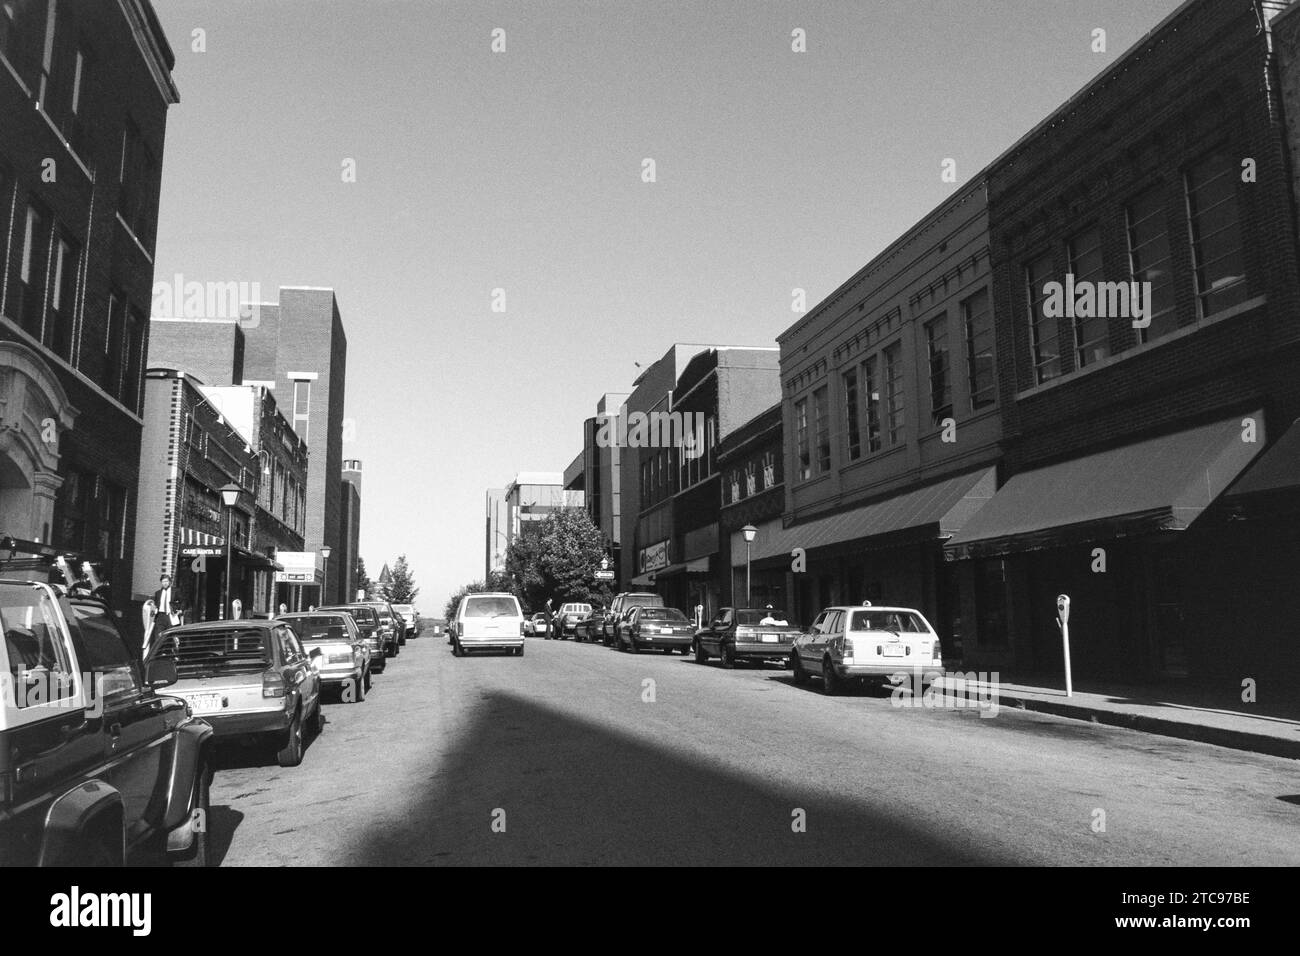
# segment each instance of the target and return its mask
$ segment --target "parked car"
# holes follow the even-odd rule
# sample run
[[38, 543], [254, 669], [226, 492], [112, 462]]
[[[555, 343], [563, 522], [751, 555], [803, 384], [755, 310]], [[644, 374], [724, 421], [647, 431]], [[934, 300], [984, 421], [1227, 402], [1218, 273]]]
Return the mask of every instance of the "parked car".
[[0, 713], [0, 866], [102, 866], [152, 859], [161, 850], [175, 865], [209, 865], [207, 819], [212, 768], [213, 728], [206, 720], [193, 716], [181, 700], [158, 692], [176, 681], [175, 665], [163, 660], [143, 668], [124, 639], [108, 606], [91, 597], [69, 598], [61, 587], [9, 578], [0, 581], [0, 678], [8, 683]]
[[387, 601], [368, 601], [366, 602], [355, 602], [345, 607], [366, 607], [372, 609], [377, 617], [379, 638], [387, 658], [396, 657], [400, 652], [400, 647], [406, 643], [400, 620]]
[[345, 612], [318, 612], [284, 614], [278, 619], [292, 627], [309, 655], [316, 649], [320, 649], [322, 660], [318, 671], [323, 689], [338, 693], [345, 702], [362, 703], [371, 686], [370, 650], [353, 618]]
[[548, 631], [547, 616], [543, 613], [537, 613], [526, 619], [525, 624], [525, 633], [529, 636], [537, 636], [546, 635]]
[[620, 627], [620, 648], [636, 653], [643, 649], [659, 649], [669, 653], [679, 651], [684, 654], [692, 647], [695, 631], [693, 624], [681, 611], [674, 608], [637, 606], [631, 609]]
[[370, 656], [370, 669], [372, 674], [383, 673], [386, 669], [388, 657], [387, 651], [388, 639], [381, 633], [379, 615], [373, 607], [363, 604], [327, 606], [317, 608], [315, 613], [332, 612], [345, 613], [352, 618], [369, 650]]
[[319, 670], [324, 654], [318, 649], [307, 653], [291, 626], [280, 620], [260, 621], [208, 621], [168, 629], [157, 647], [151, 651], [151, 660], [169, 659], [174, 662], [179, 679], [168, 692], [184, 700], [192, 712], [210, 722], [218, 739], [271, 745], [282, 768], [301, 764], [307, 732], [319, 732], [323, 725]]
[[411, 639], [419, 636], [420, 631], [419, 614], [413, 604], [397, 604], [392, 606], [395, 613], [401, 618], [405, 628], [405, 639]]
[[759, 662], [774, 661], [788, 663], [795, 638], [801, 633], [799, 626], [790, 624], [784, 611], [772, 608], [728, 608], [721, 608], [718, 615], [694, 636], [693, 651], [696, 663], [704, 663], [711, 657], [719, 659], [723, 665], [729, 667], [739, 660]]
[[561, 639], [576, 638], [576, 631], [578, 624], [586, 620], [592, 614], [592, 607], [589, 603], [569, 602], [561, 606], [556, 627], [557, 632], [555, 636]]
[[604, 616], [601, 630], [604, 643], [610, 647], [617, 643], [619, 632], [618, 628], [629, 609], [635, 606], [664, 607], [664, 599], [660, 595], [648, 592], [621, 592], [614, 598]]
[[574, 635], [575, 641], [595, 642], [601, 639], [605, 610], [602, 606], [593, 606], [591, 612], [574, 624]]
[[834, 606], [822, 611], [807, 631], [795, 639], [790, 659], [795, 684], [804, 685], [813, 676], [820, 676], [825, 693], [833, 695], [842, 691], [848, 682], [886, 682], [909, 671], [918, 672], [923, 685], [942, 675], [941, 640], [925, 617], [914, 608], [863, 605], [859, 606]]
[[450, 628], [454, 656], [463, 657], [471, 650], [503, 650], [516, 656], [524, 656], [524, 618], [517, 599], [513, 594], [501, 592], [466, 594], [461, 600]]

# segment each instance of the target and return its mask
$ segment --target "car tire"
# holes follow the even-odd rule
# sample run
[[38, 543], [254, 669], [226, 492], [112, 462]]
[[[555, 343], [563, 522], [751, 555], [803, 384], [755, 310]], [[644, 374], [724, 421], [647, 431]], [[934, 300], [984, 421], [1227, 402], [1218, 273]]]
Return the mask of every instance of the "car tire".
[[792, 672], [793, 682], [799, 686], [806, 686], [809, 682], [809, 674], [803, 667], [797, 652], [792, 652], [790, 659], [790, 668]]
[[363, 674], [360, 680], [355, 682], [352, 703], [360, 703], [365, 701], [368, 688], [368, 668]]
[[844, 682], [836, 673], [829, 658], [824, 658], [822, 666], [822, 680], [824, 693], [829, 696], [838, 696], [844, 691]]
[[454, 640], [452, 644], [453, 652], [453, 656], [458, 658], [463, 657], [465, 653], [463, 648], [458, 640]]
[[363, 677], [363, 684], [365, 691], [369, 691], [372, 685], [372, 668], [367, 665]]
[[284, 746], [278, 750], [276, 756], [278, 765], [282, 767], [295, 767], [301, 764], [303, 753], [303, 729], [301, 713], [295, 713], [295, 715], [288, 730], [288, 738]]
[[720, 642], [719, 649], [721, 666], [725, 668], [733, 668], [735, 664], [734, 645], [729, 645], [725, 642]]
[[516, 656], [520, 657], [524, 656], [525, 648], [522, 644], [516, 651]]
[[701, 642], [697, 640], [693, 642], [692, 651], [695, 663], [700, 664], [705, 664], [708, 658], [707, 655], [703, 650]]
[[174, 867], [193, 868], [208, 868], [211, 864], [210, 841], [208, 824], [210, 817], [210, 787], [212, 774], [205, 761], [199, 767], [195, 782], [194, 808], [202, 810], [203, 828], [195, 832], [193, 844], [189, 850], [173, 858], [171, 862]]
[[324, 732], [326, 720], [320, 700], [319, 695], [314, 717], [310, 725], [313, 737], [318, 737]]

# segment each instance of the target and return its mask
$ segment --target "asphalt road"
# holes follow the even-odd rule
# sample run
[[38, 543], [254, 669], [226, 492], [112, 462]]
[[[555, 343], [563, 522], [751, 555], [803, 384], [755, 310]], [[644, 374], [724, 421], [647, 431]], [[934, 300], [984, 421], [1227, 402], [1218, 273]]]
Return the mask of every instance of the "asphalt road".
[[211, 789], [213, 846], [224, 865], [705, 864], [951, 864], [1299, 865], [1300, 861], [1300, 780], [1295, 762], [1009, 709], [987, 718], [973, 710], [900, 708], [880, 691], [827, 699], [816, 682], [799, 689], [782, 668], [700, 666], [681, 656], [619, 653], [597, 645], [529, 639], [526, 655], [453, 658], [442, 638], [413, 639], [361, 704], [327, 703], [327, 725], [298, 768], [285, 769], [247, 752], [228, 752]]

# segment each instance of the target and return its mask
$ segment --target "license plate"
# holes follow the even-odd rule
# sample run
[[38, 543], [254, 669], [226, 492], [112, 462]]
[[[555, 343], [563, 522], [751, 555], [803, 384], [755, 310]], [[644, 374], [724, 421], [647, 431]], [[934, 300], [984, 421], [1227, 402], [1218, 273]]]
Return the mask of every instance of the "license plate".
[[905, 647], [900, 644], [888, 644], [883, 646], [883, 656], [890, 657], [901, 657], [905, 655]]
[[669, 634], [673, 633], [673, 629], [670, 627], [660, 627], [658, 630], [660, 634]]
[[217, 694], [199, 694], [191, 696], [188, 700], [192, 711], [196, 713], [201, 713], [218, 711], [222, 709], [221, 696]]
[[768, 643], [779, 643], [779, 635], [762, 635], [761, 642]]

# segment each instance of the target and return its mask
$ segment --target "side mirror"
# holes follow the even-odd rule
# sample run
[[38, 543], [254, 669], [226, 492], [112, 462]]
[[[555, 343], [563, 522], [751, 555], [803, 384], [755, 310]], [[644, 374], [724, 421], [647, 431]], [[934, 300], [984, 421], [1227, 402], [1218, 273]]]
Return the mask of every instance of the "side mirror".
[[174, 658], [169, 656], [152, 659], [146, 667], [145, 682], [151, 687], [156, 689], [177, 683], [178, 679], [177, 665]]

